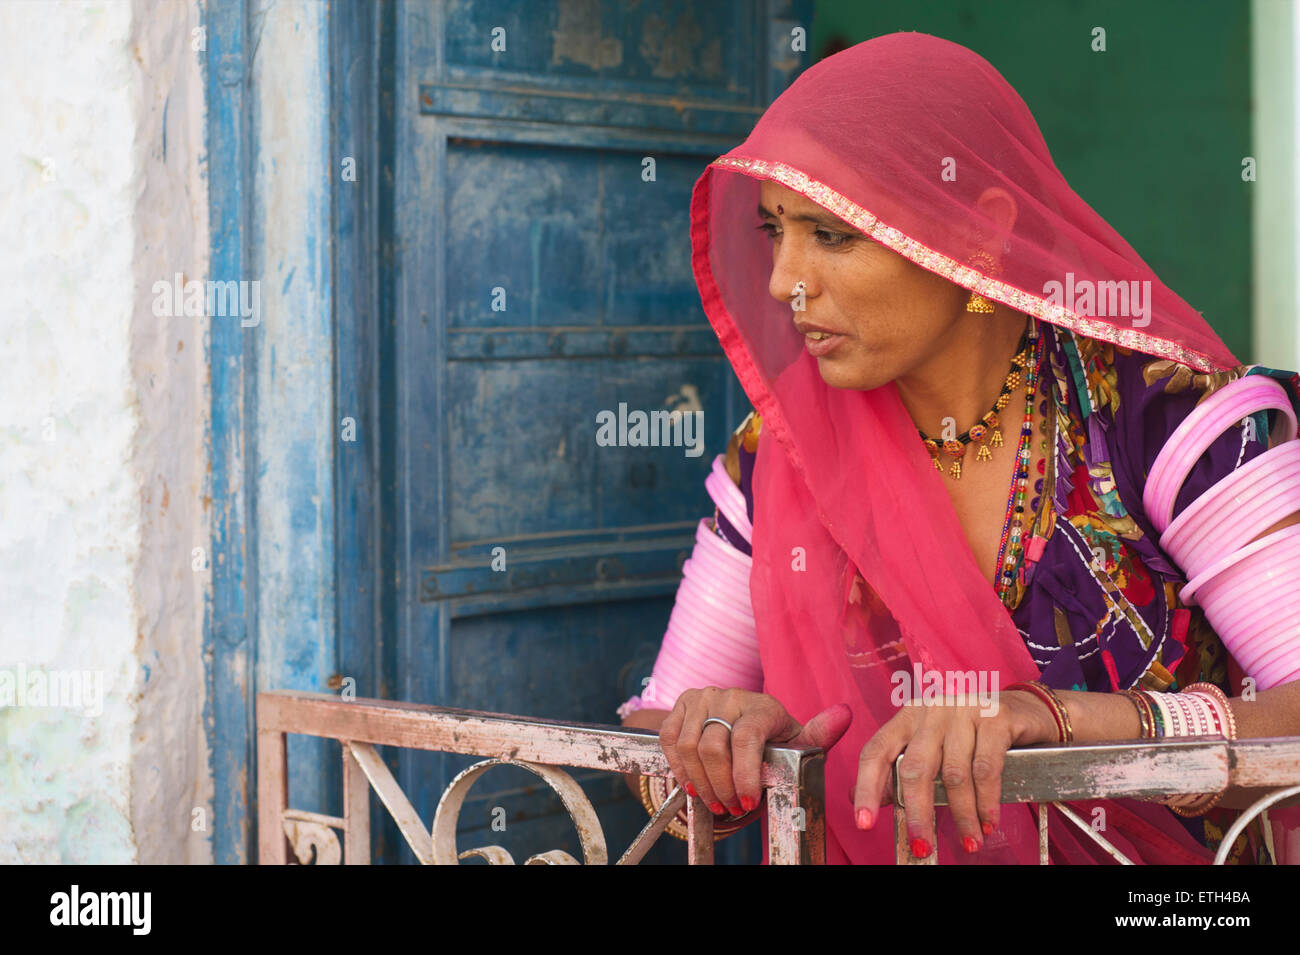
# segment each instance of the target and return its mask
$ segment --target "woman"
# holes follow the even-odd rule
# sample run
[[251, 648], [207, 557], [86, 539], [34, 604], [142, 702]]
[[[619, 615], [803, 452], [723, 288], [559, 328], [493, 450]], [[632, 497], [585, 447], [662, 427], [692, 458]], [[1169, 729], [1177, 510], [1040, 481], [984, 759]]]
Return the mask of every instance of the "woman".
[[[988, 63], [962, 46], [923, 34], [899, 33], [862, 43], [811, 67], [767, 110], [746, 142], [711, 165], [696, 185], [692, 206], [694, 265], [706, 312], [757, 413], [732, 443], [727, 469], [745, 493], [753, 546], [721, 515], [717, 531], [753, 557], [749, 590], [762, 668], [762, 692], [725, 686], [688, 689], [667, 709], [630, 711], [624, 723], [657, 729], [674, 776], [721, 815], [743, 819], [757, 808], [761, 751], [768, 741], [826, 746], [827, 862], [892, 863], [889, 775], [897, 755], [913, 855], [951, 862], [1037, 862], [1036, 820], [1024, 805], [998, 806], [1002, 760], [1011, 746], [1140, 738], [1170, 693], [1200, 681], [1237, 696], [1242, 674], [1199, 609], [1179, 602], [1184, 572], [1160, 549], [1160, 531], [1142, 506], [1147, 474], [1171, 434], [1207, 394], [1246, 373], [1213, 332], [1063, 180], [1024, 102]], [[1106, 837], [1136, 862], [1206, 862], [1235, 813], [1258, 794], [1228, 791], [1207, 814], [1204, 800], [1106, 802]], [[1174, 513], [1280, 440], [1282, 414], [1257, 415], [1216, 439], [1178, 492]], [[1300, 681], [1221, 704], [1239, 738], [1300, 735]], [[995, 714], [966, 700], [900, 707], [900, 675], [975, 673], [999, 690]], [[1052, 812], [1052, 857], [1061, 863], [1106, 861], [1096, 845]], [[1232, 861], [1269, 861], [1269, 844], [1257, 821], [1232, 849]], [[1300, 408], [1300, 380], [1291, 373], [1251, 368], [1284, 384], [1292, 405]], [[931, 806], [931, 779], [947, 785], [949, 808]], [[1300, 522], [1299, 511], [1276, 522], [1260, 538]], [[1090, 819], [1092, 803], [1071, 804]]]

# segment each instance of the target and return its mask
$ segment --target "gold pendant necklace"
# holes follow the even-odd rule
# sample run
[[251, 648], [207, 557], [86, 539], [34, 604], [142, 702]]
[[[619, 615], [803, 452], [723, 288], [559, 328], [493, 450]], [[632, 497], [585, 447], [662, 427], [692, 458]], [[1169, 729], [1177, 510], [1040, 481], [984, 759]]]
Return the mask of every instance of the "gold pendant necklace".
[[966, 453], [968, 445], [974, 442], [979, 445], [975, 460], [988, 461], [992, 459], [991, 448], [1000, 447], [1004, 444], [999, 415], [1010, 402], [1012, 393], [1023, 381], [1023, 371], [1032, 359], [1033, 347], [1030, 343], [1030, 330], [1028, 326], [1021, 338], [1012, 361], [1012, 367], [1006, 376], [999, 394], [990, 410], [970, 429], [954, 438], [941, 441], [929, 437], [918, 427], [918, 432], [931, 456], [937, 470], [943, 472], [944, 468], [940, 460], [940, 452], [944, 453], [953, 459], [948, 474], [955, 480], [960, 480], [962, 472], [962, 460]]

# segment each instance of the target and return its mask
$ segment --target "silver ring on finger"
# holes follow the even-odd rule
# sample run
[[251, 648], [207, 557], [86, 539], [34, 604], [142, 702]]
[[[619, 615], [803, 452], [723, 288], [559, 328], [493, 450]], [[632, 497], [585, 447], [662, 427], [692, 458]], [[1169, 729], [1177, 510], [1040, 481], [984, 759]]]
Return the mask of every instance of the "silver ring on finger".
[[711, 723], [716, 723], [720, 724], [726, 728], [729, 734], [731, 734], [733, 730], [733, 725], [727, 721], [723, 719], [715, 717], [710, 717], [704, 721], [701, 727], [701, 733], [704, 727]]

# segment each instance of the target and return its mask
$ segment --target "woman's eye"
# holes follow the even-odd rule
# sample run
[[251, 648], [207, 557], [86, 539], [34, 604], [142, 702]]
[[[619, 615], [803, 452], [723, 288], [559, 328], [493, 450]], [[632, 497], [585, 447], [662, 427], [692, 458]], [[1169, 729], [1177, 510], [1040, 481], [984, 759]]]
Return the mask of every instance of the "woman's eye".
[[819, 243], [828, 248], [832, 248], [844, 245], [851, 238], [847, 234], [834, 232], [822, 229], [815, 230], [815, 235]]
[[[834, 248], [841, 247], [849, 243], [853, 237], [848, 234], [830, 231], [825, 229], [817, 228], [813, 234], [817, 242], [825, 248]], [[779, 238], [782, 234], [778, 226], [773, 223], [763, 223], [756, 228], [763, 232], [772, 240]]]

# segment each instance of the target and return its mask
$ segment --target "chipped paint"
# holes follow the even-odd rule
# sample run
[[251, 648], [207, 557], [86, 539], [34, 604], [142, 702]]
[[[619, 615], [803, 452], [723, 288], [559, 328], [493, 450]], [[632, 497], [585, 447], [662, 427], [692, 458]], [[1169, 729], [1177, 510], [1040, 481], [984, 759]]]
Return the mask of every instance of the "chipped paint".
[[623, 61], [623, 48], [620, 38], [603, 32], [601, 22], [601, 0], [558, 0], [557, 26], [552, 32], [552, 63], [559, 64], [567, 60], [585, 65], [595, 70], [618, 67]]

